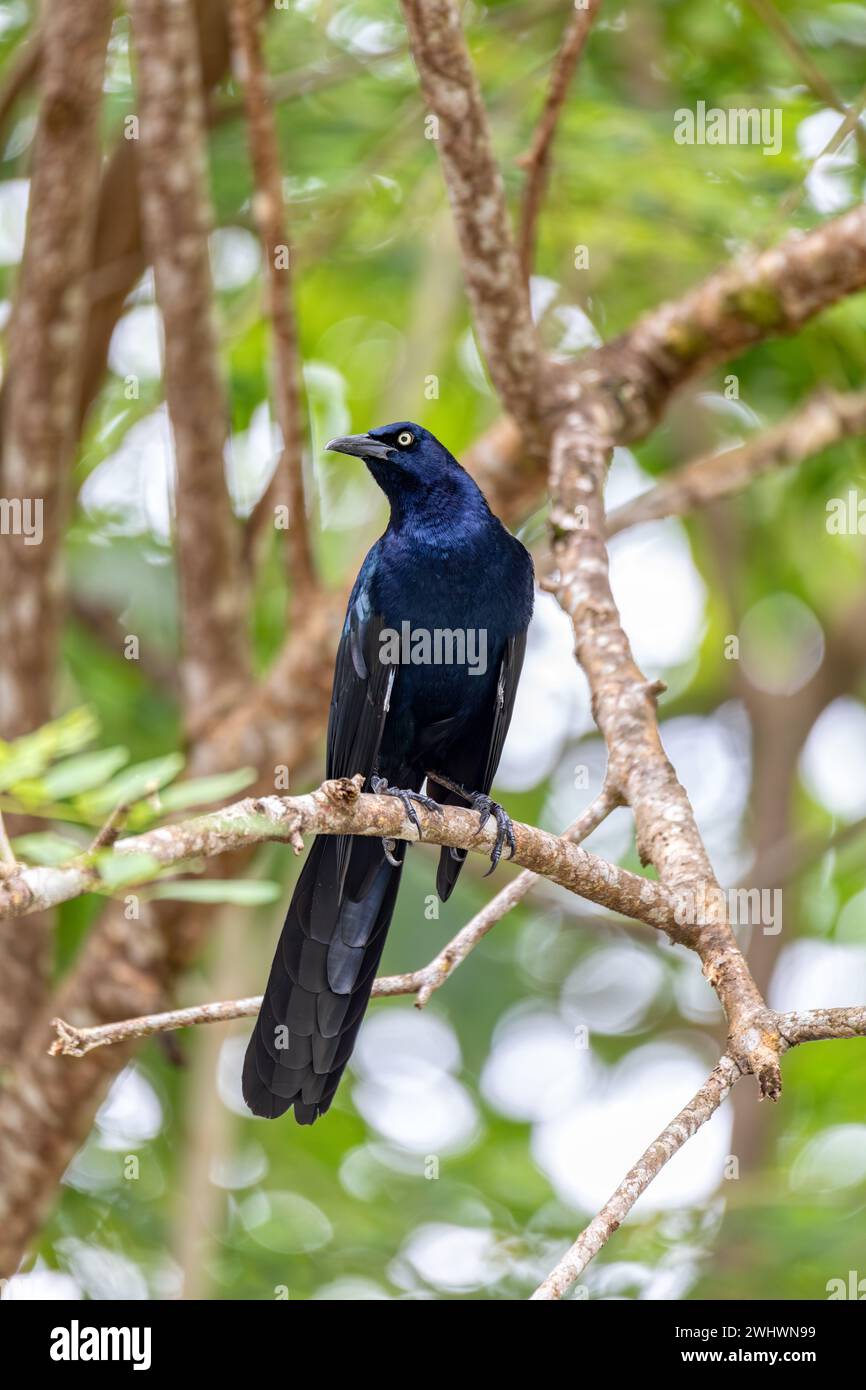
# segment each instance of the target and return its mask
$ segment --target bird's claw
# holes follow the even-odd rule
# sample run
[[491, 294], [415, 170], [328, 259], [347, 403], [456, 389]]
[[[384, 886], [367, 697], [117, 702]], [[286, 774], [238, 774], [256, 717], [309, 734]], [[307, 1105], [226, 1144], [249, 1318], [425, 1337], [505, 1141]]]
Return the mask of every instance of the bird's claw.
[[390, 838], [383, 838], [381, 842], [384, 854], [387, 861], [392, 867], [397, 868], [401, 867], [401, 862], [395, 856], [396, 843], [394, 839]]
[[[470, 791], [440, 773], [429, 771], [426, 776], [464, 799], [472, 809], [478, 812], [480, 819], [479, 830], [482, 830], [491, 816], [495, 818], [497, 826], [497, 832], [491, 855], [491, 867], [484, 876], [492, 874], [500, 861], [504, 847], [508, 844], [509, 858], [513, 857], [516, 847], [512, 821], [502, 805], [483, 793]], [[465, 851], [451, 849], [451, 855], [455, 860], [465, 856]]]
[[479, 830], [483, 829], [490, 817], [494, 817], [497, 827], [496, 836], [490, 857], [491, 867], [484, 876], [490, 876], [495, 870], [502, 856], [504, 848], [508, 846], [508, 857], [513, 858], [516, 847], [512, 820], [500, 803], [481, 793], [475, 793], [470, 796], [470, 804], [472, 809], [478, 812], [480, 820]]
[[413, 802], [433, 813], [442, 815], [442, 807], [430, 797], [416, 791], [391, 787], [385, 778], [371, 776], [370, 783], [372, 790], [375, 794], [391, 796], [399, 800], [408, 818], [421, 834], [421, 825]]

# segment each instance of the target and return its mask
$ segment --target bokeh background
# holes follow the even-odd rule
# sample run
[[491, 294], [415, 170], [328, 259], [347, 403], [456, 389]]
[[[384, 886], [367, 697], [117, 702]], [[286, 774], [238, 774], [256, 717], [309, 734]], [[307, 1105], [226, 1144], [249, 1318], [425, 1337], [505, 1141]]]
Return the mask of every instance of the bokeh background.
[[[713, 1066], [725, 1028], [695, 956], [544, 883], [488, 937], [421, 1014], [407, 998], [373, 1002], [349, 1073], [328, 1116], [311, 1130], [249, 1118], [238, 1085], [248, 1022], [174, 1034], [170, 1047], [150, 1040], [113, 1086], [92, 1133], [71, 1165], [34, 1257], [5, 1298], [494, 1299], [525, 1296]], [[866, 997], [866, 717], [862, 661], [837, 660], [837, 629], [864, 587], [863, 536], [827, 533], [827, 501], [866, 487], [865, 445], [852, 439], [703, 513], [628, 530], [611, 544], [613, 588], [643, 671], [668, 683], [660, 708], [663, 741], [689, 794], [721, 883], [783, 888], [782, 931], [743, 937], [757, 978], [776, 1008], [862, 1003]], [[290, 220], [309, 427], [306, 479], [317, 559], [330, 586], [342, 584], [385, 522], [384, 498], [358, 463], [322, 452], [328, 437], [395, 419], [418, 418], [459, 456], [499, 413], [472, 335], [442, 179], [395, 2], [296, 0], [274, 11], [266, 30]], [[814, 163], [843, 118], [812, 89], [802, 65], [747, 2], [612, 0], [600, 16], [560, 127], [532, 287], [543, 339], [566, 357], [610, 336], [742, 250], [855, 205], [865, 194], [857, 140]], [[759, 1105], [749, 1080], [669, 1166], [582, 1280], [592, 1298], [824, 1299], [828, 1280], [866, 1272], [866, 1048], [854, 1041], [806, 1046], [785, 1059], [783, 1102]], [[72, 608], [64, 633], [60, 710], [89, 709], [91, 750], [126, 749], [112, 771], [183, 752], [175, 679], [178, 627], [172, 547], [172, 442], [163, 399], [161, 322], [147, 274], [134, 291], [112, 338], [108, 368], [75, 461], [75, 506], [65, 546]], [[688, 457], [746, 439], [822, 385], [856, 387], [866, 368], [866, 302], [855, 297], [824, 314], [792, 340], [766, 343], [685, 393], [648, 444], [614, 458], [608, 502], [624, 502]], [[225, 465], [237, 516], [248, 516], [275, 467], [280, 442], [269, 399], [269, 347], [239, 91], [226, 80], [209, 140], [216, 227], [211, 242], [221, 353], [233, 418]], [[497, 787], [513, 816], [558, 831], [599, 791], [605, 763], [565, 616], [539, 593], [522, 685]], [[567, 4], [492, 2], [464, 12], [510, 197], [514, 198]], [[260, 991], [297, 865], [288, 848], [267, 847], [249, 872], [258, 886], [225, 885], [205, 952], [183, 981], [180, 1004]], [[483, 862], [470, 863], [452, 900], [432, 915], [435, 850], [412, 850], [382, 968], [387, 974], [422, 966], [513, 871], [482, 882]], [[866, 7], [781, 0], [775, 6], [844, 101], [857, 101], [866, 43]], [[0, 170], [0, 310], [8, 316], [23, 244], [36, 99], [24, 95], [4, 131]], [[676, 145], [673, 112], [695, 105], [780, 108], [783, 147]], [[284, 639], [287, 596], [278, 535], [262, 564], [255, 595], [255, 662], [264, 672]], [[118, 13], [111, 38], [104, 120], [106, 150], [135, 104], [127, 16]], [[103, 903], [89, 896], [60, 908], [58, 972], [68, 969]], [[587, 843], [638, 871], [630, 812], [618, 810]], [[35, 21], [29, 4], [0, 3], [0, 55], [13, 64]], [[542, 498], [518, 531], [526, 544], [544, 550]], [[46, 831], [84, 837], [71, 812], [45, 818]], [[140, 636], [141, 660], [123, 659], [123, 634]], [[576, 246], [589, 248], [589, 268], [575, 268]], [[53, 797], [76, 807], [75, 786]]]

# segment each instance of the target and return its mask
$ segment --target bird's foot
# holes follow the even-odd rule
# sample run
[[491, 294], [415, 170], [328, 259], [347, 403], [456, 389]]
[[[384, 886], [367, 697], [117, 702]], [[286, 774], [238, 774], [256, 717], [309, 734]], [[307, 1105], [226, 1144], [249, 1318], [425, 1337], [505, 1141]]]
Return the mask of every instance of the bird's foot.
[[[442, 814], [442, 809], [436, 801], [421, 793], [411, 790], [391, 787], [384, 778], [373, 776], [370, 783], [374, 794], [392, 796], [399, 800], [408, 818], [420, 833], [421, 827], [415, 808], [415, 803], [436, 814]], [[382, 844], [386, 859], [394, 867], [400, 867], [400, 861], [394, 857], [395, 843], [392, 838], [383, 838]]]
[[[508, 858], [513, 857], [516, 847], [512, 820], [501, 805], [484, 793], [468, 791], [458, 784], [438, 773], [430, 772], [427, 776], [454, 793], [460, 796], [479, 814], [480, 822], [479, 829], [483, 829], [491, 816], [496, 819], [497, 833], [490, 856], [491, 866], [484, 877], [491, 875], [499, 863], [506, 844], [509, 851]], [[452, 856], [457, 858], [466, 852], [452, 850]]]

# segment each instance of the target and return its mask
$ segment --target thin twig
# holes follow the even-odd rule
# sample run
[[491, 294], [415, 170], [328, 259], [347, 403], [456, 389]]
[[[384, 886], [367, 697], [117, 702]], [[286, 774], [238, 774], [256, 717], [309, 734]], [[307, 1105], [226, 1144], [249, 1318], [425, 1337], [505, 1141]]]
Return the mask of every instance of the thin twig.
[[82, 1057], [96, 1048], [200, 1024], [221, 1022], [257, 1015], [262, 1002], [262, 995], [242, 999], [216, 1002], [158, 1013], [93, 1027], [77, 1027], [57, 1017], [50, 1022], [58, 1035], [48, 1049], [50, 1056], [64, 1055]]
[[808, 176], [819, 166], [820, 162], [840, 149], [854, 131], [861, 151], [866, 137], [862, 125], [863, 108], [866, 103], [866, 88], [864, 88], [850, 108], [839, 126], [823, 147], [811, 161], [805, 174], [782, 198], [774, 216], [761, 235], [762, 244], [766, 244], [781, 224], [787, 221], [803, 200], [806, 191]]
[[[726, 1098], [743, 1073], [731, 1056], [724, 1054], [705, 1083], [642, 1155], [598, 1213], [532, 1295], [533, 1300], [555, 1300], [561, 1298], [619, 1227], [641, 1195], [669, 1161], [715, 1112]], [[774, 1014], [774, 1022], [782, 1041], [781, 1052], [807, 1042], [847, 1039], [866, 1036], [866, 1005]]]
[[680, 515], [742, 490], [757, 478], [772, 470], [806, 459], [844, 438], [866, 433], [866, 392], [846, 393], [823, 391], [813, 396], [806, 404], [776, 425], [736, 447], [691, 461], [664, 478], [654, 487], [611, 512], [607, 518], [607, 533], [610, 537], [633, 525], [672, 515]]
[[645, 1151], [598, 1213], [531, 1296], [533, 1300], [559, 1300], [617, 1230], [638, 1199], [669, 1161], [716, 1111], [742, 1074], [736, 1063], [726, 1053], [701, 1088]]
[[114, 844], [118, 837], [129, 808], [128, 803], [119, 803], [111, 812], [93, 840], [87, 853], [92, 854]]
[[[851, 111], [831, 82], [816, 64], [807, 50], [771, 0], [747, 0], [753, 10], [776, 35], [800, 71], [813, 94], [821, 101], [846, 117]], [[857, 138], [861, 156], [866, 155], [866, 133], [857, 126]]]
[[550, 173], [550, 153], [558, 121], [565, 103], [569, 87], [581, 58], [592, 24], [603, 0], [588, 0], [581, 6], [573, 5], [560, 48], [554, 60], [544, 106], [529, 149], [517, 162], [527, 172], [523, 194], [518, 244], [522, 276], [528, 281], [532, 270], [537, 225]]
[[[268, 89], [261, 35], [262, 19], [260, 0], [231, 0], [232, 37], [241, 63], [250, 157], [256, 188], [252, 206], [263, 248], [268, 309], [273, 337], [274, 394], [283, 447], [274, 479], [253, 516], [274, 526], [274, 505], [284, 505], [287, 510], [287, 556], [294, 614], [304, 612], [317, 585], [304, 496], [302, 376], [292, 289], [291, 250], [288, 237], [276, 127]], [[251, 519], [247, 534], [254, 535], [258, 524]]]
[[[423, 1008], [433, 994], [449, 977], [488, 932], [525, 897], [542, 876], [530, 870], [524, 870], [511, 881], [465, 925], [428, 966], [409, 975], [384, 977], [377, 982], [382, 994], [413, 992], [417, 989], [416, 1007]], [[621, 804], [621, 799], [610, 784], [606, 785], [590, 805], [563, 833], [563, 838], [577, 845], [602, 823], [614, 808]], [[411, 980], [414, 990], [403, 989], [404, 983]]]
[[18, 49], [4, 74], [4, 80], [0, 94], [0, 133], [4, 130], [7, 122], [18, 101], [33, 82], [38, 72], [42, 58], [42, 44], [41, 35], [37, 33]]
[[19, 866], [11, 846], [4, 822], [2, 811], [0, 811], [0, 866], [0, 875], [5, 877], [8, 870], [15, 871]]

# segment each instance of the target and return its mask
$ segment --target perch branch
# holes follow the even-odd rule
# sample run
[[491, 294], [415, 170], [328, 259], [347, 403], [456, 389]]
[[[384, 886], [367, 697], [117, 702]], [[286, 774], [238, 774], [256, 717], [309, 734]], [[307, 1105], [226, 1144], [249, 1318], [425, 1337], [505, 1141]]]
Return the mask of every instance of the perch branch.
[[[78, 1028], [61, 1019], [51, 1020], [57, 1035], [49, 1050], [51, 1055], [82, 1056], [95, 1048], [134, 1038], [205, 1023], [218, 1022], [257, 1015], [261, 1003], [261, 995], [239, 1000], [225, 1001], [169, 1011], [94, 1027]], [[417, 993], [416, 1007], [421, 1008], [497, 922], [516, 906], [539, 879], [539, 875], [525, 869], [478, 913], [427, 966], [398, 976], [380, 977], [374, 982], [373, 996], [387, 997]], [[605, 787], [582, 815], [564, 833], [564, 837], [576, 844], [594, 830], [618, 803], [616, 795]]]
[[[489, 855], [496, 839], [496, 825], [491, 821], [479, 828], [477, 814], [465, 808], [443, 807], [437, 812], [419, 810], [420, 833], [396, 798], [361, 794], [362, 778], [327, 781], [314, 792], [298, 797], [269, 796], [245, 799], [219, 811], [114, 841], [114, 856], [142, 855], [162, 867], [215, 856], [268, 841], [287, 842], [300, 853], [305, 833], [372, 836], [458, 847]], [[675, 934], [674, 901], [661, 885], [615, 866], [562, 837], [516, 822], [514, 862], [583, 895], [592, 902]], [[22, 916], [105, 886], [96, 865], [86, 859], [58, 868], [24, 868], [0, 882], [0, 917]]]

